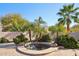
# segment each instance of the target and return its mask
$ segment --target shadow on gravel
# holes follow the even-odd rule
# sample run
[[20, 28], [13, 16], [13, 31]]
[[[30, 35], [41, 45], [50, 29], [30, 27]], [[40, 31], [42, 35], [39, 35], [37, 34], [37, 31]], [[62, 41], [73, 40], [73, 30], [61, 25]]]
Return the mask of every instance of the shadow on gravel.
[[17, 46], [13, 43], [6, 43], [4, 44], [0, 44], [0, 48], [4, 48], [11, 49], [15, 49], [16, 47]]

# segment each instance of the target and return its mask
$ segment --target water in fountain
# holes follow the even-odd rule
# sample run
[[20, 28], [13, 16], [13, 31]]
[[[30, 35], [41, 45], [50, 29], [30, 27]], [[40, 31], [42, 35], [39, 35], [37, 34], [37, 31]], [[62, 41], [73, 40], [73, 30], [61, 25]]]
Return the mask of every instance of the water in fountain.
[[34, 50], [41, 50], [46, 49], [52, 46], [48, 45], [49, 44], [36, 44], [38, 43], [34, 44], [32, 43], [30, 44], [29, 44], [25, 46], [27, 49]]

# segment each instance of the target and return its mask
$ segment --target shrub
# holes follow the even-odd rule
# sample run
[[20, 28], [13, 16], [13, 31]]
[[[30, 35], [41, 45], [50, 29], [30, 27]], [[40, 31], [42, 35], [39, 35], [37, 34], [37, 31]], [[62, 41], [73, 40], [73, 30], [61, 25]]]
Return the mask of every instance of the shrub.
[[38, 42], [51, 42], [51, 39], [48, 34], [47, 35], [43, 35], [41, 39], [38, 40]]
[[74, 48], [72, 49], [77, 48], [79, 48], [78, 43], [73, 37], [69, 37], [68, 35], [63, 35], [58, 37], [58, 43], [57, 41], [58, 45], [61, 45], [65, 47], [66, 48]]
[[0, 39], [0, 43], [9, 43], [9, 40], [3, 37], [1, 38]]
[[28, 39], [22, 34], [18, 36], [15, 36], [17, 37], [13, 39], [13, 41], [15, 44], [26, 43]]

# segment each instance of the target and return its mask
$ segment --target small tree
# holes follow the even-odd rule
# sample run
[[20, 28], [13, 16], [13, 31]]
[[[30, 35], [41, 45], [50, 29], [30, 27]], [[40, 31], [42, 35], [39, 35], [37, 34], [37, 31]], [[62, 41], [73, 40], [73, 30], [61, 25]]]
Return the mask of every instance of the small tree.
[[57, 39], [59, 35], [59, 32], [63, 32], [65, 29], [63, 25], [61, 24], [57, 24], [54, 26], [50, 26], [49, 28], [49, 32], [50, 30], [53, 34], [56, 33], [56, 38], [55, 42], [57, 42]]
[[21, 15], [17, 14], [10, 14], [6, 15], [2, 17], [1, 18], [1, 22], [3, 27], [3, 31], [9, 31], [13, 32], [16, 31], [20, 32], [24, 32], [26, 30], [25, 26], [26, 28], [26, 24], [27, 26], [29, 22], [23, 18], [22, 19]]
[[45, 32], [46, 32], [44, 26], [43, 25], [47, 23], [44, 21], [43, 21], [42, 17], [37, 18], [39, 19], [35, 19], [34, 26], [34, 32], [36, 36], [36, 39], [40, 39]]
[[32, 42], [32, 37], [31, 39], [32, 33], [32, 32], [34, 29], [34, 24], [33, 23], [29, 23], [27, 27], [27, 32], [28, 30], [30, 42]]

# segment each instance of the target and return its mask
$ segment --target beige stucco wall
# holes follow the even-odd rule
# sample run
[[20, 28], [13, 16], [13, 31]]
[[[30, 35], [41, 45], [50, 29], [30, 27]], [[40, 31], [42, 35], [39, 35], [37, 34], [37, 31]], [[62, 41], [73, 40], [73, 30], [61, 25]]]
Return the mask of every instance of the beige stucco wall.
[[0, 33], [2, 30], [2, 26], [0, 21]]
[[10, 40], [8, 41], [13, 41], [13, 38], [17, 37], [16, 36], [21, 34], [21, 32], [0, 32], [0, 39], [1, 37], [5, 37], [6, 38]]

